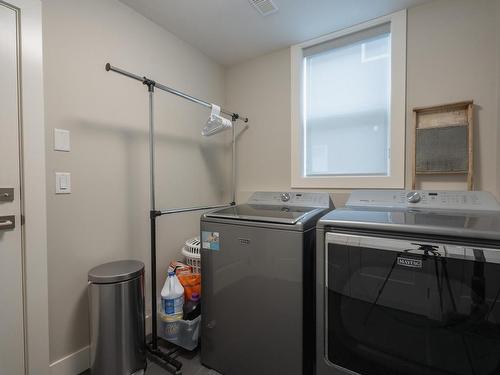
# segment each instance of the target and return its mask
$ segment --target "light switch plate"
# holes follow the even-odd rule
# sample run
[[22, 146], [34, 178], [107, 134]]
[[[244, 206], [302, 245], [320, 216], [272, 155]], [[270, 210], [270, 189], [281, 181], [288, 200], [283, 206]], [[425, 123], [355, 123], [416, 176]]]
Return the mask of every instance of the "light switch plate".
[[71, 150], [70, 145], [70, 131], [62, 129], [56, 129], [58, 128], [54, 129], [54, 150], [57, 151], [69, 152]]
[[56, 182], [55, 193], [58, 194], [70, 194], [71, 192], [71, 174], [66, 172], [56, 172]]

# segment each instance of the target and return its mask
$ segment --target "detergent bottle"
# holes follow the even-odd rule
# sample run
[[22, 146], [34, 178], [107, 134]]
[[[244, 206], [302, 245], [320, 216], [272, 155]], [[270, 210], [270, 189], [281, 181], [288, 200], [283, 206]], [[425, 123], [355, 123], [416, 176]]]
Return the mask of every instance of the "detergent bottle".
[[190, 299], [185, 303], [183, 308], [184, 312], [183, 319], [186, 320], [190, 320], [190, 321], [195, 319], [199, 316], [201, 315], [201, 309], [200, 296], [197, 292], [193, 292]]
[[168, 316], [173, 317], [178, 317], [182, 319], [183, 312], [184, 298], [184, 289], [176, 276], [175, 272], [168, 272], [168, 276], [162, 289], [161, 294], [161, 301], [162, 313]]

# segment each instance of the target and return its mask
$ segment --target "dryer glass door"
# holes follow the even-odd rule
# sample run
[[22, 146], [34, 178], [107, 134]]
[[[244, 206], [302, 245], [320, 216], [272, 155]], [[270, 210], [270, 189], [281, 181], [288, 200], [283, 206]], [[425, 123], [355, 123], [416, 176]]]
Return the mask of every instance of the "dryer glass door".
[[398, 374], [419, 375], [456, 375], [487, 375], [500, 374], [500, 261], [498, 250], [458, 246], [439, 243], [328, 233], [327, 237], [326, 282], [326, 359], [333, 364], [364, 375], [394, 375]]

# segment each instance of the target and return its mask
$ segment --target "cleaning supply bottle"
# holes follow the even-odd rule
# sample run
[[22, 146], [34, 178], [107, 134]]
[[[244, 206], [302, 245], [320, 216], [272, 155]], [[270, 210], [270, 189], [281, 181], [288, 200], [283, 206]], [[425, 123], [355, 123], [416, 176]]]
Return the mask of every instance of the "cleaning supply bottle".
[[184, 289], [178, 279], [174, 272], [169, 272], [163, 288], [161, 292], [162, 308], [162, 313], [168, 316], [173, 317], [178, 317], [182, 318], [183, 313], [184, 297]]
[[191, 296], [190, 300], [185, 303], [183, 309], [184, 313], [183, 318], [185, 320], [193, 320], [197, 318], [197, 317], [201, 315], [201, 307], [200, 296], [197, 292], [193, 292]]

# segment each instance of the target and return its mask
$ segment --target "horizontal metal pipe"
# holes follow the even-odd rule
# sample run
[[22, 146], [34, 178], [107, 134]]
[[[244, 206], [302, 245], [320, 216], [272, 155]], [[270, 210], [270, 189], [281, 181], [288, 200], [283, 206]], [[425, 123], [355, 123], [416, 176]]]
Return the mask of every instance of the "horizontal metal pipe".
[[139, 76], [121, 69], [110, 65], [108, 62], [105, 67], [106, 71], [113, 71], [120, 74], [139, 81], [142, 82], [144, 81], [144, 77]]
[[[151, 81], [155, 83], [155, 87], [162, 90], [183, 98], [190, 101], [201, 105], [210, 109], [212, 104], [207, 102], [184, 93], [180, 91], [167, 86], [156, 82], [146, 77], [142, 77], [119, 68], [113, 66], [108, 62], [105, 67], [106, 71], [113, 71], [120, 74], [139, 81], [143, 82], [147, 81]], [[231, 117], [235, 117], [241, 120], [246, 123], [248, 122], [248, 118], [240, 115], [236, 113], [221, 109], [221, 112], [226, 115]]]
[[162, 84], [156, 83], [155, 86], [156, 87], [162, 90], [170, 93], [183, 98], [189, 101], [199, 104], [208, 108], [211, 108], [211, 104], [202, 100], [196, 98], [186, 94], [182, 92], [164, 85]]
[[[156, 83], [155, 87], [156, 87], [162, 90], [178, 96], [195, 103], [199, 104], [208, 108], [212, 107], [211, 103], [206, 102], [200, 99], [193, 97], [182, 92], [162, 84]], [[221, 109], [221, 113], [231, 117], [235, 114], [234, 113], [226, 110], [225, 109]], [[248, 123], [248, 119], [246, 118], [241, 117], [241, 120]]]
[[214, 209], [221, 208], [229, 207], [230, 206], [234, 206], [235, 204], [234, 202], [230, 202], [232, 203], [220, 205], [206, 206], [191, 207], [174, 209], [169, 209], [161, 210], [159, 211], [160, 215], [165, 215], [179, 213], [198, 211]]

